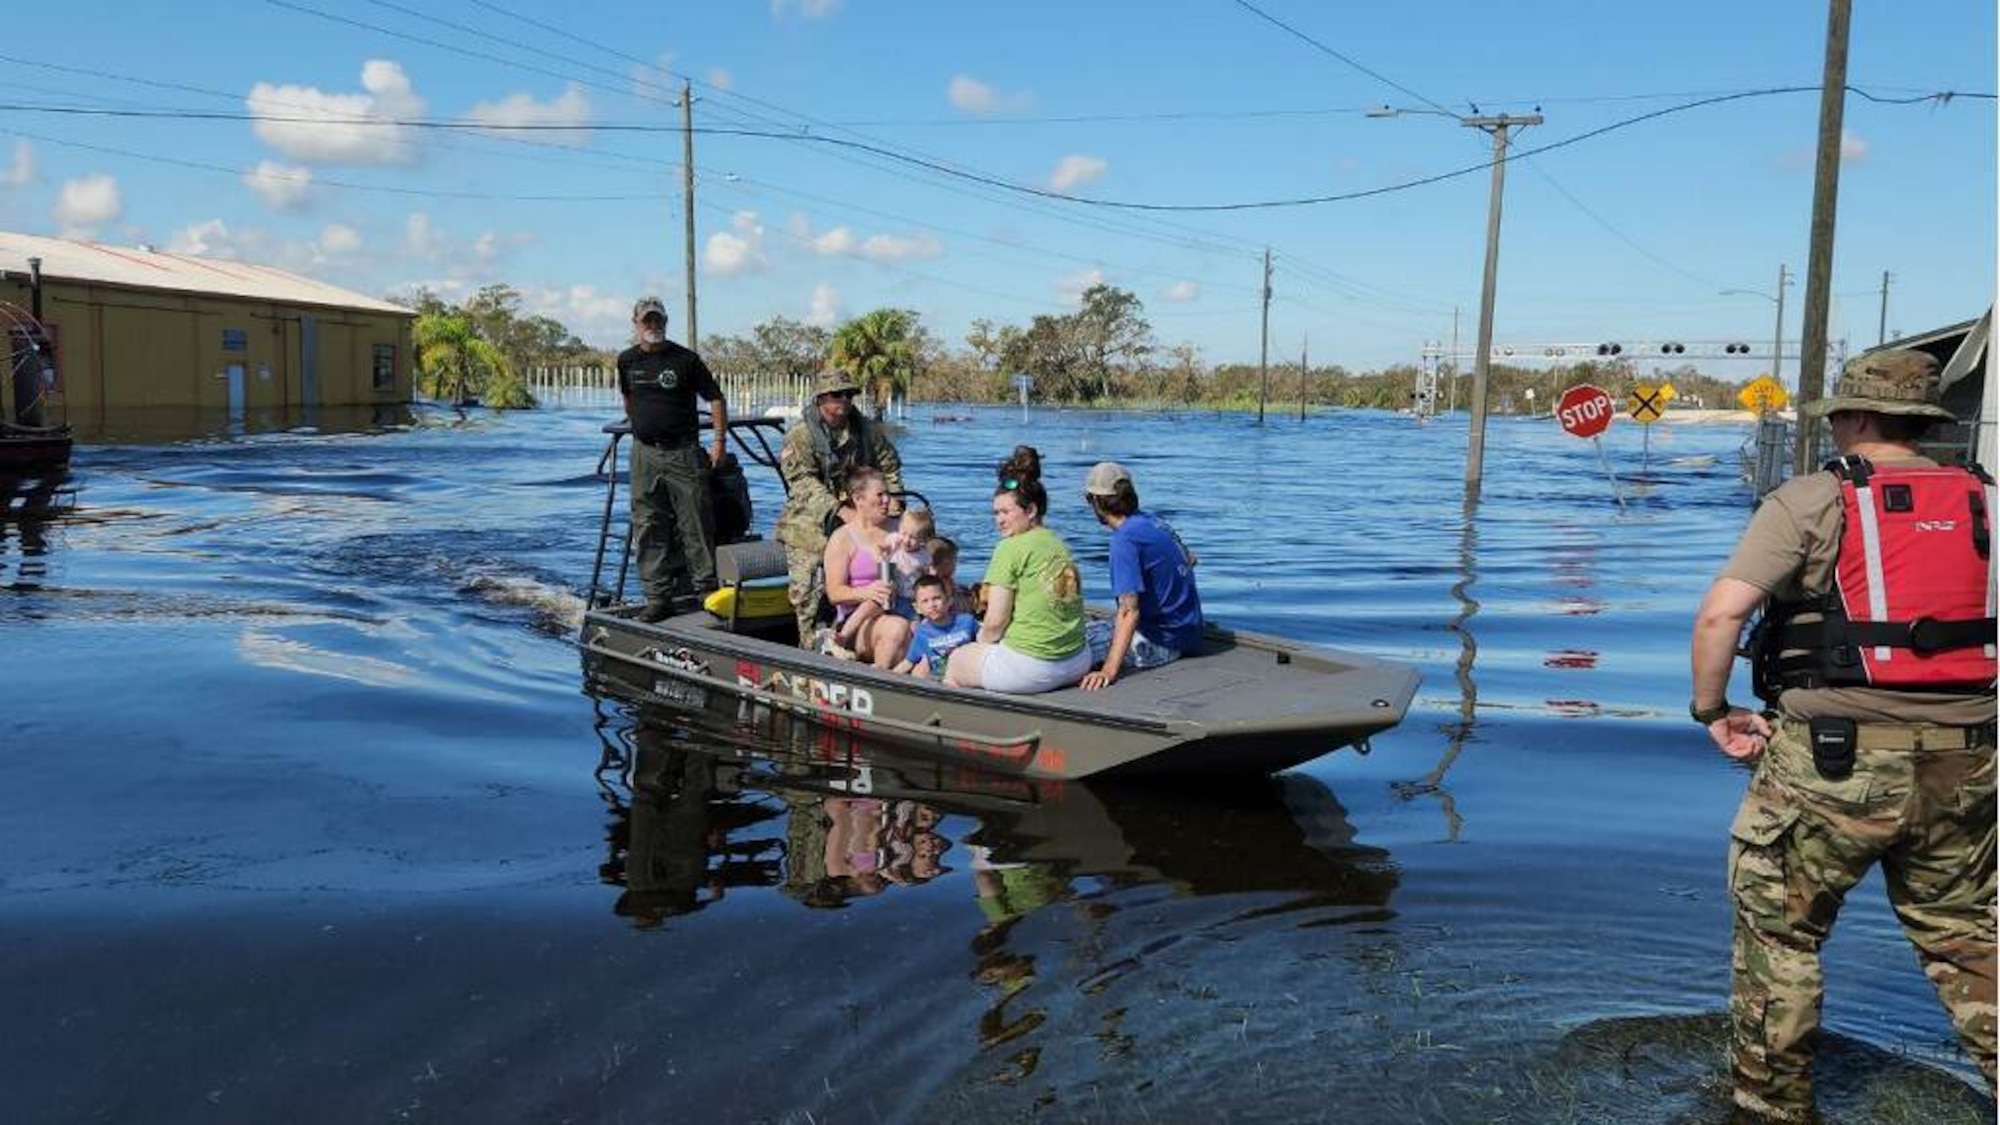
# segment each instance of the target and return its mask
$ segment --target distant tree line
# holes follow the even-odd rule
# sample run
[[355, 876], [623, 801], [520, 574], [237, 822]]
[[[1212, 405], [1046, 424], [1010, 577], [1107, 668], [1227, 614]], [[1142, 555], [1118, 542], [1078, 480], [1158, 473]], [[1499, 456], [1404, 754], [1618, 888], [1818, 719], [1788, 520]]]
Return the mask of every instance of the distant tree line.
[[[1271, 408], [1322, 407], [1400, 409], [1412, 406], [1421, 370], [1415, 363], [1356, 373], [1336, 364], [1273, 363], [1262, 380], [1255, 364], [1208, 364], [1193, 344], [1159, 345], [1138, 295], [1102, 283], [1084, 291], [1073, 313], [1036, 315], [1023, 325], [976, 319], [957, 349], [931, 332], [915, 310], [882, 307], [830, 328], [774, 316], [740, 335], [713, 334], [702, 339], [700, 353], [721, 379], [777, 376], [806, 379], [832, 366], [852, 376], [878, 415], [893, 399], [953, 403], [998, 403], [1016, 400], [1015, 376], [1031, 376], [1030, 401], [1046, 404], [1191, 409], [1254, 409], [1262, 381]], [[519, 374], [530, 367], [610, 363], [611, 354], [592, 348], [551, 317], [520, 315], [520, 294], [508, 285], [490, 285], [455, 307], [423, 288], [399, 300], [417, 311], [419, 386], [432, 397], [456, 401], [474, 398], [493, 406], [534, 404]], [[1531, 367], [1502, 363], [1489, 367], [1489, 408], [1498, 413], [1548, 413], [1564, 388], [1585, 381], [1602, 386], [1621, 403], [1638, 382], [1672, 382], [1680, 404], [1732, 408], [1740, 383], [1702, 375], [1692, 363], [1643, 374], [1630, 358]], [[1470, 372], [1441, 365], [1438, 408], [1470, 403]]]

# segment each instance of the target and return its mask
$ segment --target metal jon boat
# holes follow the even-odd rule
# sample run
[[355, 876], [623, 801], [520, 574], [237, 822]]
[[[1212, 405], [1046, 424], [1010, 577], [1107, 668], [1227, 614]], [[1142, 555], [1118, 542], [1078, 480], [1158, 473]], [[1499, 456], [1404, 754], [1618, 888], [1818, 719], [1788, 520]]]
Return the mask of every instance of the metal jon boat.
[[[629, 431], [621, 424], [605, 427], [611, 436], [598, 471], [608, 481], [597, 566], [579, 640], [588, 677], [609, 691], [693, 707], [716, 706], [787, 712], [900, 750], [944, 757], [996, 772], [1039, 778], [1263, 774], [1283, 770], [1351, 745], [1366, 751], [1368, 738], [1402, 721], [1419, 682], [1416, 669], [1387, 661], [1211, 626], [1205, 652], [1159, 669], [1127, 674], [1106, 690], [1086, 693], [1075, 687], [1027, 697], [960, 688], [799, 649], [791, 617], [729, 620], [697, 607], [651, 624], [638, 620], [641, 605], [621, 603], [629, 562], [630, 532], [615, 527], [619, 444]], [[718, 577], [729, 586], [784, 574], [783, 553], [775, 543], [754, 539], [718, 549]], [[782, 422], [749, 418], [729, 425], [736, 450], [772, 469]], [[609, 552], [622, 542], [615, 585], [603, 582]]]

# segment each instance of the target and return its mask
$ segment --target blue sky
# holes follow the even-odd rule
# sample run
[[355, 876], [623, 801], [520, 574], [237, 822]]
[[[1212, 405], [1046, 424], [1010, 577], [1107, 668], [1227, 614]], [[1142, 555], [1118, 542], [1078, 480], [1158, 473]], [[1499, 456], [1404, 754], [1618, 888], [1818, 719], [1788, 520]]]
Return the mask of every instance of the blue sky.
[[[205, 4], [34, 5], [10, 14], [0, 102], [515, 123], [678, 125], [667, 92], [694, 78], [698, 127], [796, 131], [853, 140], [1019, 184], [1115, 201], [1231, 203], [1364, 190], [1479, 164], [1487, 138], [1441, 115], [1367, 116], [1378, 105], [1546, 114], [1516, 142], [1528, 149], [1708, 95], [1819, 82], [1824, 2], [1630, 4], [1422, 2], [1367, 6], [1260, 0], [1256, 4], [1359, 66], [1316, 49], [1231, 0], [973, 5], [801, 0], [666, 5], [582, 0], [555, 6], [503, 0], [220, 0]], [[913, 308], [954, 344], [975, 316], [1022, 324], [1100, 280], [1138, 292], [1163, 344], [1194, 343], [1211, 362], [1256, 359], [1259, 254], [1274, 251], [1273, 353], [1368, 367], [1413, 360], [1424, 341], [1475, 330], [1488, 186], [1486, 171], [1372, 198], [1294, 208], [1191, 214], [1147, 214], [1029, 198], [854, 150], [789, 140], [706, 134], [696, 138], [702, 331], [740, 331], [774, 314], [827, 322], [886, 304]], [[679, 317], [683, 285], [678, 135], [606, 131], [501, 135], [284, 123], [66, 117], [0, 109], [0, 227], [267, 261], [377, 294], [424, 282], [452, 296], [503, 280], [598, 344], [618, 343], [634, 295], [657, 291]], [[1496, 343], [1530, 346], [1610, 340], [1768, 341], [1770, 301], [1721, 289], [1773, 290], [1780, 262], [1805, 272], [1818, 96], [1795, 93], [1733, 101], [1651, 120], [1509, 165]], [[1893, 106], [1849, 96], [1832, 334], [1873, 343], [1881, 271], [1892, 272], [1889, 330], [1914, 331], [1977, 315], [1994, 299], [1995, 123], [1992, 100]], [[1856, 2], [1849, 81], [1884, 96], [1994, 91], [1994, 6], [1982, 1]], [[1804, 283], [1790, 289], [1787, 336], [1796, 339]], [[1718, 360], [1714, 373], [1743, 378], [1764, 365]]]

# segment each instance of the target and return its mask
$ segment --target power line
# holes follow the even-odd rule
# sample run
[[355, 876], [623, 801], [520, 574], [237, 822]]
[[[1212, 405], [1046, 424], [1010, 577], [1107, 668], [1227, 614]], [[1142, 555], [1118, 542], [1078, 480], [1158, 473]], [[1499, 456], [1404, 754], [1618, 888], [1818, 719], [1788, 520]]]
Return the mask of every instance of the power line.
[[1235, 0], [1238, 6], [1352, 68], [1442, 112], [1457, 114], [1418, 92], [1363, 64], [1295, 27], [1279, 19], [1246, 0]]

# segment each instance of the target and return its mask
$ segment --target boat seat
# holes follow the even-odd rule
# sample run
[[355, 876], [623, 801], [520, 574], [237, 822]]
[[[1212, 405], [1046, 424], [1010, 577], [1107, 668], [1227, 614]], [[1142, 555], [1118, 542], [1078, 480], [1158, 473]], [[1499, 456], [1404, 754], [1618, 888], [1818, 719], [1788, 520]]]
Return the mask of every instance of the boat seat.
[[754, 540], [719, 546], [716, 553], [716, 570], [719, 589], [704, 602], [705, 608], [727, 621], [730, 632], [738, 632], [740, 624], [792, 619], [792, 611], [787, 592], [789, 576], [783, 545], [771, 540]]

